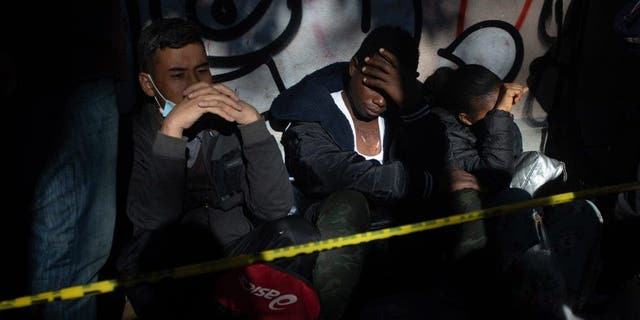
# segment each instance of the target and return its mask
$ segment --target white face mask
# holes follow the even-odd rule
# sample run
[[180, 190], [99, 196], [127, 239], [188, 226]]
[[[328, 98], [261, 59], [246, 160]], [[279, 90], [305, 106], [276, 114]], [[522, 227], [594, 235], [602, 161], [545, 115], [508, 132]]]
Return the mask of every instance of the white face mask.
[[152, 85], [157, 93], [165, 102], [164, 106], [161, 106], [156, 96], [153, 97], [158, 105], [163, 117], [166, 117], [172, 110], [175, 106], [175, 103], [165, 98], [155, 84], [150, 74], [145, 74], [149, 79]]

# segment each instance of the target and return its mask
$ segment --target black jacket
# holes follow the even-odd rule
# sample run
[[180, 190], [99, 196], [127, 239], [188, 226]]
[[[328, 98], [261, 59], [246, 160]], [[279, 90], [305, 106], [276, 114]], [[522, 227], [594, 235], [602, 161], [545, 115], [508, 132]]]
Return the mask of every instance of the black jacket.
[[390, 205], [398, 201], [412, 196], [427, 197], [430, 193], [432, 185], [431, 175], [427, 172], [409, 169], [406, 162], [402, 161], [406, 154], [408, 140], [402, 127], [404, 123], [399, 115], [390, 110], [384, 115], [386, 121], [383, 145], [384, 151], [383, 165], [375, 160], [367, 160], [354, 151], [353, 136], [349, 123], [334, 102], [330, 94], [342, 90], [345, 84], [348, 63], [335, 63], [306, 76], [301, 81], [278, 96], [270, 107], [270, 122], [276, 130], [290, 126], [284, 131], [281, 141], [284, 147], [286, 164], [290, 174], [294, 177], [294, 185], [308, 197], [315, 200], [320, 200], [332, 192], [342, 189], [350, 189], [362, 192], [371, 204]]
[[495, 109], [488, 112], [485, 118], [470, 126], [466, 126], [459, 121], [456, 116], [446, 110], [439, 108], [433, 108], [432, 113], [438, 117], [446, 129], [447, 147], [445, 162], [445, 166], [449, 168], [460, 168], [473, 174], [480, 179], [480, 183], [491, 190], [502, 189], [508, 187], [514, 172], [515, 159], [522, 153], [522, 137], [519, 129], [515, 123], [511, 113]]
[[251, 124], [238, 126], [206, 114], [195, 124], [182, 140], [163, 135], [159, 131], [163, 119], [155, 106], [147, 104], [134, 119], [133, 129], [134, 141], [134, 159], [128, 197], [127, 213], [134, 226], [134, 235], [180, 226], [207, 234], [222, 248], [246, 234], [262, 221], [273, 220], [287, 215], [293, 204], [292, 190], [276, 139], [268, 132], [264, 119]]

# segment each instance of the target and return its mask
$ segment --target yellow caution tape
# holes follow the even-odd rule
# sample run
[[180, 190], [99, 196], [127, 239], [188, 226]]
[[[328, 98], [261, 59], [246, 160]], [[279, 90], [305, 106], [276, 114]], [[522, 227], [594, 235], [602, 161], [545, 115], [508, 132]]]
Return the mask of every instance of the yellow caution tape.
[[268, 250], [253, 254], [242, 255], [164, 270], [140, 275], [140, 276], [101, 281], [84, 285], [74, 286], [28, 296], [21, 297], [0, 302], [0, 311], [56, 301], [76, 299], [84, 297], [112, 292], [119, 287], [129, 287], [144, 282], [154, 282], [169, 278], [177, 279], [230, 269], [248, 265], [258, 262], [267, 262], [282, 258], [289, 258], [302, 254], [306, 254], [374, 241], [472, 221], [493, 217], [520, 210], [566, 203], [579, 199], [594, 197], [606, 194], [617, 193], [640, 189], [640, 182], [628, 183], [559, 194], [496, 207], [468, 212], [451, 216], [351, 235], [291, 246]]

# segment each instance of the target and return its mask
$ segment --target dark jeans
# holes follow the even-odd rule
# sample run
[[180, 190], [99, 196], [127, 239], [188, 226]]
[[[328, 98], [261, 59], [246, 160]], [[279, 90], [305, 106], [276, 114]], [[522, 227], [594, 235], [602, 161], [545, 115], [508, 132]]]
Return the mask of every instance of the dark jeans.
[[[232, 244], [227, 255], [232, 256], [248, 253], [253, 253], [271, 249], [318, 241], [320, 240], [320, 235], [319, 230], [302, 217], [293, 215], [287, 217], [266, 223]], [[284, 270], [295, 272], [303, 277], [308, 281], [312, 281], [312, 272], [314, 268], [317, 254], [312, 254], [308, 255], [299, 255], [293, 258], [279, 259], [269, 264], [277, 266]]]

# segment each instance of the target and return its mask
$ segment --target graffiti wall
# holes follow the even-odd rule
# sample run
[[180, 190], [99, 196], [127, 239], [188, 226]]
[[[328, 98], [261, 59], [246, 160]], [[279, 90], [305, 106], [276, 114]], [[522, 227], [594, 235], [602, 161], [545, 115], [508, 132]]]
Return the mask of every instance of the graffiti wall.
[[[262, 112], [266, 111], [279, 92], [293, 85], [305, 75], [330, 63], [349, 60], [368, 31], [378, 26], [388, 24], [402, 26], [419, 39], [420, 49], [419, 79], [423, 80], [439, 66], [454, 66], [458, 63], [477, 63], [486, 66], [507, 81], [525, 82], [528, 76], [529, 64], [535, 58], [544, 54], [549, 47], [549, 34], [555, 34], [556, 28], [551, 18], [554, 1], [542, 0], [441, 0], [403, 0], [241, 0], [186, 0], [180, 1], [138, 0], [141, 26], [158, 17], [184, 16], [197, 21], [205, 31], [207, 51], [215, 78], [237, 91], [241, 97]], [[514, 110], [515, 117], [523, 133], [526, 150], [539, 149], [541, 129], [544, 125], [545, 114], [534, 99], [529, 100]]]

